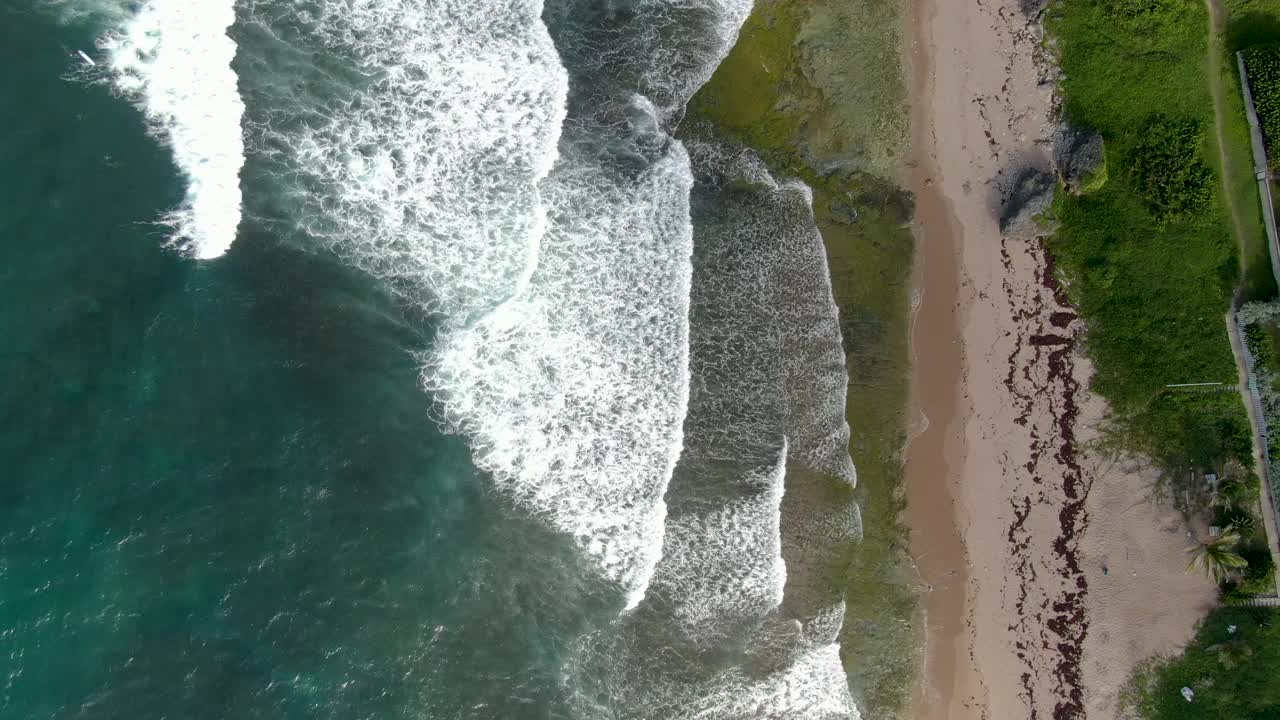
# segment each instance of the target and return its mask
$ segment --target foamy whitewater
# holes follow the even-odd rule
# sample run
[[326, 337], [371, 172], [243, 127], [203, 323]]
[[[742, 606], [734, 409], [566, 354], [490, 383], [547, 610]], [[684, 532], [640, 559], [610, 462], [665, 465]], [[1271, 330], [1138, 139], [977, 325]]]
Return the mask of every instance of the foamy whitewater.
[[153, 132], [168, 145], [189, 186], [182, 204], [161, 220], [172, 228], [171, 242], [203, 260], [223, 255], [235, 240], [241, 217], [240, 173], [245, 153], [241, 125], [244, 109], [232, 64], [237, 48], [227, 33], [235, 21], [235, 0], [151, 0], [142, 4], [70, 2], [61, 5], [68, 16], [94, 15], [108, 19], [110, 30], [99, 40], [98, 47], [106, 57], [105, 66], [116, 89], [131, 99], [145, 115]]
[[[734, 208], [700, 230], [692, 314], [691, 376], [695, 379], [685, 426], [685, 446], [669, 495], [675, 508], [666, 536], [663, 567], [654, 589], [668, 598], [691, 635], [727, 634], [726, 627], [774, 610], [782, 602], [786, 571], [781, 552], [781, 502], [788, 468], [805, 468], [853, 486], [856, 477], [848, 451], [849, 429], [843, 413], [847, 383], [837, 310], [833, 301], [822, 241], [813, 224], [808, 189], [799, 183], [777, 183], [754, 156], [746, 153], [731, 155], [701, 142], [693, 149], [707, 186], [731, 176], [757, 185], [754, 213]], [[856, 537], [859, 522], [851, 517], [846, 533]]]
[[[417, 0], [152, 0], [111, 14], [100, 47], [114, 86], [137, 105], [188, 181], [186, 200], [169, 218], [176, 240], [199, 258], [217, 257], [234, 242], [241, 219], [240, 172], [270, 190], [248, 200], [245, 222], [279, 229], [287, 244], [358, 269], [430, 322], [434, 336], [420, 348], [421, 388], [439, 426], [463, 439], [486, 489], [518, 517], [571, 546], [575, 569], [606, 598], [609, 617], [544, 650], [562, 664], [563, 701], [583, 720], [857, 719], [838, 651], [844, 603], [829, 569], [861, 532], [853, 500], [827, 502], [857, 480], [847, 447], [845, 350], [822, 243], [804, 184], [774, 178], [752, 153], [717, 142], [676, 140], [686, 104], [730, 50], [751, 8], [750, 0], [545, 0]], [[541, 622], [543, 598], [521, 596], [510, 601]], [[423, 664], [451, 632], [440, 625], [420, 651]]]
[[[615, 107], [631, 128], [623, 133], [585, 117], [566, 123], [567, 76], [540, 16], [541, 3], [506, 0], [484, 3], [469, 0], [418, 6], [387, 1], [328, 6], [288, 18], [315, 42], [355, 60], [357, 77], [344, 98], [293, 97], [298, 106], [318, 109], [302, 123], [277, 116], [269, 140], [305, 180], [299, 217], [307, 231], [444, 320], [422, 375], [446, 427], [468, 438], [477, 465], [492, 474], [495, 486], [529, 513], [573, 538], [601, 575], [638, 602], [661, 545], [664, 489], [680, 447], [680, 427], [687, 395], [687, 306], [691, 241], [687, 202], [691, 178], [683, 149], [660, 132], [651, 105], [636, 95]], [[643, 153], [646, 167], [625, 176], [615, 171], [613, 152]]]
[[653, 103], [664, 122], [668, 123], [682, 115], [685, 104], [708, 79], [736, 41], [739, 29], [750, 13], [752, 0], [643, 0], [607, 6], [597, 2], [559, 0], [549, 2], [545, 16], [558, 29], [559, 47], [567, 64], [592, 83], [606, 77], [610, 83], [641, 93]]
[[[788, 609], [783, 500], [791, 471], [853, 484], [844, 411], [844, 359], [821, 239], [814, 227], [806, 187], [774, 181], [755, 158], [701, 149], [708, 176], [743, 175], [762, 185], [761, 214], [731, 217], [703, 234], [703, 278], [693, 284], [694, 230], [689, 203], [695, 179], [687, 150], [668, 134], [683, 105], [728, 51], [750, 5], [739, 3], [642, 1], [605, 21], [592, 3], [491, 0], [412, 5], [386, 0], [367, 0], [278, 16], [261, 27], [285, 46], [307, 42], [356, 62], [333, 96], [304, 95], [296, 86], [274, 90], [308, 113], [271, 115], [261, 145], [299, 175], [295, 212], [302, 229], [441, 319], [441, 330], [424, 360], [423, 381], [444, 427], [467, 438], [475, 461], [518, 509], [572, 540], [592, 573], [617, 587], [627, 611], [614, 627], [587, 636], [577, 648], [568, 676], [587, 687], [604, 671], [614, 703], [606, 711], [584, 693], [574, 712], [585, 718], [739, 718], [746, 712], [769, 718], [856, 718], [835, 645], [844, 605], [820, 592]], [[793, 543], [821, 536], [832, 548], [858, 535], [856, 507], [809, 513], [789, 523]], [[696, 668], [668, 656], [685, 647]], [[795, 587], [818, 584], [802, 572]], [[774, 666], [763, 676], [744, 668]]]
[[[837, 641], [845, 607], [822, 568], [861, 530], [856, 506], [824, 502], [823, 484], [853, 484], [843, 400], [847, 384], [838, 316], [832, 297], [823, 244], [813, 222], [808, 189], [796, 183], [777, 183], [751, 154], [700, 143], [692, 148], [698, 179], [695, 194], [720, 206], [701, 215], [704, 223], [696, 229], [691, 317], [691, 390], [683, 451], [666, 494], [670, 509], [662, 554], [644, 604], [612, 630], [587, 639], [581, 650], [583, 667], [606, 666], [613, 672], [614, 691], [627, 698], [619, 718], [857, 718], [845, 682]], [[789, 573], [785, 556], [804, 559], [800, 569]], [[788, 509], [783, 495], [796, 494]], [[752, 191], [729, 188], [750, 183]]]

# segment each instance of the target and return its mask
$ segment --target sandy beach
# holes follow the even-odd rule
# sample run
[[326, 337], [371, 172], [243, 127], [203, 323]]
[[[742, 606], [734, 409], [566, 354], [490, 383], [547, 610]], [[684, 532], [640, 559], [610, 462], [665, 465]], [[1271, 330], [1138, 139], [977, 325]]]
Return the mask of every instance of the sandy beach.
[[1187, 536], [1179, 515], [1149, 500], [1150, 477], [1138, 462], [1111, 462], [1089, 451], [1089, 442], [1106, 406], [1087, 390], [1090, 370], [1078, 347], [1084, 329], [1057, 283], [1051, 258], [1034, 233], [1002, 238], [998, 221], [1015, 179], [1030, 169], [1051, 169], [1054, 95], [1053, 70], [1044, 62], [1036, 21], [1023, 12], [1021, 0], [913, 0], [907, 12], [904, 46], [912, 82], [912, 158], [905, 177], [917, 198], [917, 310], [913, 331], [914, 389], [918, 432], [908, 449], [907, 480], [912, 553], [926, 591], [926, 662], [913, 716], [920, 719], [1118, 718], [1117, 696], [1133, 665], [1150, 656], [1178, 651], [1216, 597], [1211, 580], [1185, 573]]

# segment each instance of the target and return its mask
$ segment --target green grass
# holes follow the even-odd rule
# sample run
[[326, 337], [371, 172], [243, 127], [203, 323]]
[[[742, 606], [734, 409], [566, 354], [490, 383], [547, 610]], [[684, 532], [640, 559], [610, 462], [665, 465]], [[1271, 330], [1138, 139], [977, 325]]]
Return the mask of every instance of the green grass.
[[1160, 221], [1178, 217], [1194, 218], [1208, 205], [1213, 196], [1213, 174], [1199, 156], [1199, 151], [1205, 141], [1204, 128], [1198, 120], [1174, 119], [1157, 115], [1152, 117], [1136, 134], [1135, 140], [1127, 155], [1130, 185], [1146, 199], [1151, 214]]
[[[1208, 81], [1208, 16], [1204, 4], [1187, 0], [1147, 0], [1113, 3], [1096, 0], [1067, 0], [1050, 11], [1049, 23], [1064, 74], [1065, 111], [1073, 122], [1099, 131], [1108, 143], [1109, 182], [1094, 194], [1061, 197], [1054, 209], [1061, 226], [1050, 245], [1067, 282], [1072, 299], [1088, 324], [1087, 348], [1096, 365], [1094, 388], [1107, 399], [1125, 440], [1172, 471], [1193, 464], [1207, 467], [1234, 455], [1249, 463], [1247, 417], [1237, 398], [1226, 402], [1205, 395], [1171, 396], [1162, 391], [1167, 383], [1236, 381], [1236, 371], [1223, 318], [1243, 274], [1248, 292], [1273, 293], [1264, 246], [1250, 231], [1261, 220], [1255, 199], [1239, 249], [1233, 236], [1230, 207], [1221, 182], [1222, 164], [1214, 139], [1215, 119]], [[1149, 165], [1151, 129], [1162, 123], [1205, 129], [1196, 137], [1190, 162], [1204, 164], [1215, 172], [1199, 201], [1170, 214], [1155, 201]], [[1238, 162], [1239, 127], [1224, 127], [1233, 172], [1227, 181], [1247, 188], [1249, 165]]]
[[852, 552], [844, 587], [847, 611], [841, 638], [842, 655], [852, 690], [866, 717], [900, 718], [918, 673], [919, 605], [907, 570], [906, 531], [898, 520], [902, 506], [902, 461], [908, 392], [908, 325], [913, 239], [907, 226], [912, 210], [910, 197], [889, 179], [907, 137], [903, 82], [896, 61], [900, 24], [896, 0], [819, 1], [777, 0], [757, 3], [733, 50], [690, 104], [686, 133], [709, 124], [715, 133], [757, 150], [775, 175], [800, 178], [813, 188], [815, 217], [826, 244], [835, 298], [839, 306], [850, 377], [847, 405], [852, 434], [850, 451], [858, 470], [857, 498], [863, 514], [864, 539]]
[[1208, 126], [1213, 120], [1208, 89], [1205, 82], [1206, 12], [1201, 3], [1185, 0], [1168, 3], [1170, 10], [1149, 12], [1132, 20], [1110, 10], [1110, 3], [1099, 0], [1068, 0], [1053, 7], [1048, 18], [1050, 31], [1058, 43], [1061, 66], [1066, 75], [1061, 84], [1069, 115], [1101, 132], [1108, 140], [1133, 126], [1135, 119], [1142, 119], [1155, 112], [1198, 119]]
[[[1212, 718], [1243, 720], [1274, 720], [1280, 717], [1280, 652], [1280, 613], [1273, 609], [1222, 608], [1211, 613], [1201, 624], [1192, 643], [1179, 658], [1149, 664], [1137, 673], [1125, 694], [1125, 700], [1148, 720], [1206, 720]], [[1193, 702], [1187, 702], [1180, 693], [1183, 687], [1190, 687], [1195, 693]], [[1233, 624], [1237, 630], [1233, 633], [1228, 630]]]

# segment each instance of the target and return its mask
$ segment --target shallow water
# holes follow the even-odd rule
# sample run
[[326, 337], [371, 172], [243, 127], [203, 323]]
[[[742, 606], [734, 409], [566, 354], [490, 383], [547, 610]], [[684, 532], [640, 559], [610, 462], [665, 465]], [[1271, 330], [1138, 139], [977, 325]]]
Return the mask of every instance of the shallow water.
[[5, 306], [2, 310], [0, 465], [9, 477], [0, 511], [0, 625], [4, 633], [3, 717], [827, 718], [855, 716], [838, 657], [839, 597], [791, 591], [816, 584], [784, 561], [801, 541], [817, 556], [857, 537], [857, 507], [812, 507], [787, 519], [783, 497], [801, 482], [853, 483], [843, 402], [846, 379], [825, 260], [803, 186], [775, 181], [749, 153], [714, 145], [687, 148], [670, 136], [684, 103], [729, 48], [748, 6], [713, 0], [638, 0], [603, 11], [595, 3], [245, 0], [237, 5], [0, 1], [0, 54], [16, 72], [0, 101]]

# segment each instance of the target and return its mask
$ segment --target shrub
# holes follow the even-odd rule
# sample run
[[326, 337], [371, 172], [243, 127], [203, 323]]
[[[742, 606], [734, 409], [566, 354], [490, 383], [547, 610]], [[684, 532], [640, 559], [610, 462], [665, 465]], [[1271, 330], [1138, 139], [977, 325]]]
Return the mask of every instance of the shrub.
[[1270, 164], [1274, 168], [1280, 167], [1280, 160], [1273, 146], [1280, 138], [1280, 45], [1258, 46], [1245, 51], [1245, 61], [1249, 79], [1249, 83], [1258, 117], [1269, 149], [1268, 155]]
[[1227, 506], [1223, 516], [1217, 524], [1224, 525], [1228, 519], [1225, 513], [1231, 512], [1233, 508], [1244, 506], [1255, 501], [1259, 495], [1259, 489], [1256, 477], [1253, 473], [1243, 470], [1234, 470], [1219, 480], [1218, 489], [1221, 504]]
[[1254, 323], [1246, 327], [1245, 334], [1246, 343], [1257, 365], [1269, 368], [1275, 367], [1274, 349], [1271, 339], [1261, 323]]
[[1242, 509], [1237, 508], [1224, 513], [1222, 520], [1222, 526], [1234, 526], [1246, 535], [1251, 533], [1255, 527], [1255, 519], [1250, 513]]
[[1247, 595], [1269, 595], [1275, 593], [1274, 564], [1270, 551], [1264, 544], [1251, 544], [1240, 549], [1239, 553], [1248, 563], [1244, 578], [1239, 585], [1240, 590]]
[[1130, 165], [1134, 186], [1146, 201], [1153, 214], [1163, 219], [1190, 213], [1206, 206], [1212, 197], [1212, 172], [1198, 156], [1203, 134], [1200, 123], [1194, 120], [1156, 117], [1147, 124], [1131, 151]]
[[1224, 582], [1219, 584], [1219, 590], [1221, 599], [1228, 605], [1235, 605], [1243, 603], [1253, 596], [1243, 588], [1242, 584], [1233, 582]]

